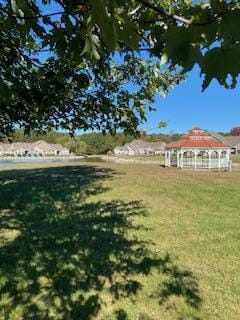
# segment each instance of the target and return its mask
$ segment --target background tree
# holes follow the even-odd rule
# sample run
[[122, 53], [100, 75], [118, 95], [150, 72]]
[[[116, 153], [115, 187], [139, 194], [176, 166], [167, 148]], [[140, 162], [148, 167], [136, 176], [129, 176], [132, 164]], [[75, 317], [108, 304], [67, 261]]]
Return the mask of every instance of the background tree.
[[236, 136], [240, 136], [240, 127], [235, 127], [231, 129], [231, 135]]

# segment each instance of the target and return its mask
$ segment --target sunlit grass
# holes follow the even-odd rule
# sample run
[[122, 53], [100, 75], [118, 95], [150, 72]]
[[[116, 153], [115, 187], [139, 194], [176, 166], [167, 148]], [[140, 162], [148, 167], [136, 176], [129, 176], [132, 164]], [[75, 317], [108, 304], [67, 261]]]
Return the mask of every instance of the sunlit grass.
[[150, 161], [157, 161], [164, 162], [165, 156], [163, 155], [116, 155], [115, 157], [117, 158], [128, 159]]
[[0, 210], [1, 220], [0, 243], [0, 320], [43, 319], [116, 319], [163, 320], [182, 319], [240, 319], [240, 264], [239, 260], [240, 238], [240, 172], [215, 172], [166, 169], [156, 165], [120, 165], [107, 163], [84, 165], [69, 164], [49, 164], [32, 164], [10, 165], [0, 172]]
[[232, 155], [231, 158], [232, 162], [235, 163], [240, 163], [240, 156], [238, 155]]

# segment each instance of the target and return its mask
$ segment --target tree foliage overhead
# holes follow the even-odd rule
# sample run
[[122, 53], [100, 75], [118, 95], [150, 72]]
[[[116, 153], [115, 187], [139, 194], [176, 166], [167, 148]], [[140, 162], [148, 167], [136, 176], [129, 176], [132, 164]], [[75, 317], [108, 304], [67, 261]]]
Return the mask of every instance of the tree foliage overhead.
[[0, 0], [0, 131], [6, 135], [18, 125], [27, 129], [48, 130], [53, 127], [66, 129], [73, 133], [77, 129], [96, 129], [113, 133], [118, 129], [133, 133], [145, 118], [146, 107], [152, 104], [157, 93], [166, 94], [171, 87], [182, 79], [182, 74], [188, 72], [197, 64], [204, 76], [203, 89], [215, 78], [221, 84], [228, 88], [235, 88], [240, 69], [239, 55], [240, 51], [240, 12], [239, 1], [215, 0], [208, 1], [136, 0]]

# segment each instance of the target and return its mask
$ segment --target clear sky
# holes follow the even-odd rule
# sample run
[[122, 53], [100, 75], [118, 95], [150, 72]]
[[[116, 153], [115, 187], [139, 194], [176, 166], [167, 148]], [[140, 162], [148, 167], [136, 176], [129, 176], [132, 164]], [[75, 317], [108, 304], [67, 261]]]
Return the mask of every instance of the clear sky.
[[142, 126], [145, 130], [154, 129], [150, 132], [159, 131], [152, 128], [156, 128], [159, 121], [165, 121], [169, 124], [166, 129], [160, 131], [166, 133], [172, 131], [182, 133], [195, 126], [212, 131], [228, 131], [233, 127], [240, 126], [240, 93], [239, 86], [234, 89], [226, 89], [218, 84], [217, 81], [213, 81], [207, 89], [203, 92], [201, 90], [201, 85], [202, 81], [200, 77], [199, 71], [196, 67], [189, 75], [186, 81], [175, 87], [166, 98], [159, 98], [155, 104], [157, 111], [149, 114], [147, 124]]

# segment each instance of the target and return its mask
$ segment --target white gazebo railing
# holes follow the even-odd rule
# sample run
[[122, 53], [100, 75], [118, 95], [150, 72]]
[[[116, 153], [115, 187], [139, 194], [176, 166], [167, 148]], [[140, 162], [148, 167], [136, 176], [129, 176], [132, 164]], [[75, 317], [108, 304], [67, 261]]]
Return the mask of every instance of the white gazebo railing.
[[[211, 161], [208, 160], [210, 159], [198, 159], [197, 158], [196, 163], [194, 158], [183, 158], [182, 162], [183, 163], [179, 165], [182, 167], [187, 168], [195, 167], [196, 165], [196, 168], [207, 168], [205, 169], [213, 168], [211, 169], [218, 168], [228, 168], [229, 164], [229, 161], [226, 159], [211, 159]], [[171, 161], [171, 165], [174, 166], [174, 162]]]
[[165, 155], [165, 166], [169, 167], [174, 166], [181, 168], [207, 169], [220, 169], [231, 170], [230, 150], [225, 148], [213, 150], [199, 149], [178, 149], [166, 150]]

